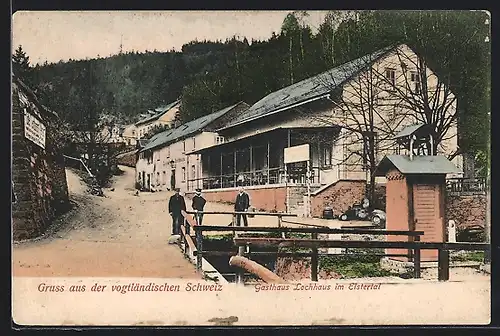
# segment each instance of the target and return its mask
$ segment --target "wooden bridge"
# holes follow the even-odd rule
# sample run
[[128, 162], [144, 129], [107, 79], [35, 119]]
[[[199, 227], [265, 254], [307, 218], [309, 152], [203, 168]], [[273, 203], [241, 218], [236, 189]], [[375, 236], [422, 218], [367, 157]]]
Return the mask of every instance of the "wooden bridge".
[[[205, 215], [216, 214], [233, 214], [233, 226], [236, 221], [234, 219], [236, 215], [273, 216], [277, 217], [277, 227], [219, 226], [198, 225], [193, 216], [197, 212], [183, 211], [184, 224], [181, 228], [181, 238], [184, 245], [184, 254], [196, 256], [196, 266], [198, 271], [202, 271], [203, 256], [218, 255], [239, 256], [234, 266], [244, 267], [264, 280], [273, 281], [267, 269], [255, 263], [244, 265], [240, 262], [244, 256], [251, 258], [252, 255], [274, 255], [278, 257], [309, 257], [311, 261], [311, 281], [318, 281], [318, 248], [355, 248], [367, 250], [366, 255], [373, 255], [391, 257], [406, 257], [414, 263], [414, 278], [420, 278], [421, 272], [421, 263], [420, 252], [424, 249], [438, 249], [438, 280], [443, 281], [449, 280], [449, 251], [455, 250], [478, 251], [490, 251], [490, 244], [484, 243], [463, 243], [423, 242], [419, 240], [424, 231], [402, 231], [353, 228], [332, 228], [316, 226], [302, 227], [286, 227], [282, 225], [284, 217], [296, 217], [296, 214], [255, 212], [201, 212]], [[238, 252], [218, 251], [207, 251], [203, 249], [203, 232], [232, 232], [234, 245], [238, 247]], [[343, 234], [360, 235], [364, 234], [388, 236], [405, 236], [407, 240], [395, 241], [336, 240], [318, 239], [318, 234]], [[309, 248], [312, 252], [251, 252], [245, 248], [251, 246], [267, 246]], [[283, 238], [260, 237], [243, 237], [239, 234], [252, 232], [267, 233], [278, 233]], [[408, 249], [408, 254], [371, 253], [370, 250], [381, 249]], [[287, 233], [297, 233], [310, 234], [311, 238], [286, 238]], [[237, 273], [237, 282], [242, 282], [243, 269]], [[194, 241], [190, 230], [194, 230]], [[289, 223], [307, 225], [295, 222], [285, 222]], [[326, 253], [321, 253], [321, 255], [333, 255]], [[357, 254], [350, 254], [351, 257]]]

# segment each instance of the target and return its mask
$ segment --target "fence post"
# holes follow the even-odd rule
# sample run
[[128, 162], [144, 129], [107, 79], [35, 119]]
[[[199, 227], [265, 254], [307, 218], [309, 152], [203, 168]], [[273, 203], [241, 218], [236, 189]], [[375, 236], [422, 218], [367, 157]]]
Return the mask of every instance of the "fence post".
[[198, 230], [195, 226], [195, 234], [197, 249], [197, 263], [196, 265], [197, 271], [201, 271], [202, 269], [202, 259], [203, 241], [203, 237], [202, 232], [199, 228]]
[[[314, 281], [318, 281], [318, 248], [313, 246], [312, 250], [311, 259], [311, 280]], [[312, 235], [312, 239], [318, 239], [318, 233], [313, 231]]]
[[[420, 278], [421, 274], [421, 251], [419, 247], [416, 247], [414, 250], [413, 260], [414, 268], [414, 278]], [[414, 242], [420, 242], [420, 236], [415, 236], [414, 238]]]
[[184, 217], [185, 234], [184, 238], [185, 250], [186, 255], [188, 255], [189, 256], [191, 252], [189, 249], [189, 246], [187, 242], [187, 236], [191, 235], [190, 234], [190, 225], [188, 221]]
[[441, 281], [445, 281], [449, 280], [449, 250], [439, 249], [438, 252], [438, 280]]

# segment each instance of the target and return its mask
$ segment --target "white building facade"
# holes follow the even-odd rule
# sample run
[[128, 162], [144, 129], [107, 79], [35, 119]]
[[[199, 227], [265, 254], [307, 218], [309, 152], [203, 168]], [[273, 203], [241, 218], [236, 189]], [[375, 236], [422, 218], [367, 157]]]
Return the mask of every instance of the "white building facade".
[[154, 136], [146, 146], [139, 152], [139, 156], [136, 166], [136, 181], [144, 190], [171, 190], [175, 188], [180, 188], [182, 192], [191, 191], [202, 186], [201, 178], [203, 173], [199, 154], [191, 154], [191, 152], [212, 146], [222, 141], [220, 136], [213, 130], [219, 125], [224, 124], [226, 118], [231, 118], [240, 111], [249, 108], [247, 104], [241, 102], [209, 115], [184, 124], [174, 129], [163, 132]]

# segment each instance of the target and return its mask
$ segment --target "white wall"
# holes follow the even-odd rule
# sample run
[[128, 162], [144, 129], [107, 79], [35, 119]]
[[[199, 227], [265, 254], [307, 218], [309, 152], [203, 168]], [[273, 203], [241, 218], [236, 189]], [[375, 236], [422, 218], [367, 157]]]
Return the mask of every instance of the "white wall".
[[172, 170], [175, 170], [174, 174], [176, 187], [180, 188], [183, 193], [198, 187], [202, 187], [201, 181], [190, 183], [188, 184], [188, 180], [200, 178], [202, 173], [200, 154], [192, 154], [188, 155], [188, 153], [196, 149], [204, 148], [215, 144], [216, 133], [207, 132], [203, 132], [163, 147], [153, 150], [153, 158], [152, 162], [148, 164], [146, 159], [139, 159], [136, 168], [137, 174], [143, 171], [153, 174], [154, 177], [152, 181], [154, 187], [159, 190], [171, 189], [171, 182]]

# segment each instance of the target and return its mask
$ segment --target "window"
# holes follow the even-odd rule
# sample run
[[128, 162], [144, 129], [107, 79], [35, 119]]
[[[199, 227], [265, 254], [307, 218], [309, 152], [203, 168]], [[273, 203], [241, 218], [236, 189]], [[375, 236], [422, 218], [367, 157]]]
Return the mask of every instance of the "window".
[[216, 144], [219, 144], [224, 143], [224, 137], [220, 136], [216, 136]]
[[395, 86], [395, 71], [394, 69], [386, 68], [385, 72], [386, 76], [386, 77], [392, 86]]
[[192, 139], [193, 147], [192, 145], [193, 151], [196, 147], [196, 139], [194, 136]]
[[163, 185], [166, 185], [167, 181], [166, 180], [166, 171], [163, 171]]
[[323, 144], [322, 147], [322, 154], [321, 152], [322, 158], [322, 166], [325, 167], [331, 167], [332, 165], [332, 146], [331, 146], [327, 144]]
[[194, 165], [192, 165], [192, 173], [191, 177], [192, 179], [196, 179], [196, 166]]
[[160, 184], [160, 174], [161, 173], [157, 172], [157, 176], [156, 185], [159, 186]]
[[182, 167], [182, 182], [185, 182], [186, 180], [186, 168], [184, 167]]
[[135, 137], [135, 133], [136, 133], [134, 129], [132, 132], [133, 137], [134, 135]]
[[183, 152], [187, 151], [186, 150], [186, 142], [184, 139], [183, 144]]
[[421, 83], [419, 74], [416, 72], [411, 72], [411, 80], [413, 87], [414, 93], [416, 94], [420, 94], [421, 87]]

